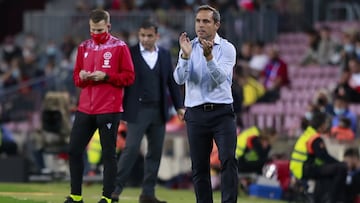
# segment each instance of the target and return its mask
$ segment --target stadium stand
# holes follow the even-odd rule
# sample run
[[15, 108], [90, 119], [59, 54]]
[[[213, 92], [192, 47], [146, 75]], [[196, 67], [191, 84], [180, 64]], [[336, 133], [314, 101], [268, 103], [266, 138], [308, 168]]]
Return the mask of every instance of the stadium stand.
[[[341, 71], [340, 64], [323, 66], [313, 65], [303, 67], [298, 65], [307, 45], [307, 38], [303, 30], [295, 30], [277, 35], [278, 22], [268, 22], [269, 19], [274, 20], [274, 13], [268, 14], [266, 8], [261, 8], [264, 12], [260, 15], [253, 13], [247, 15], [237, 8], [232, 11], [230, 7], [228, 12], [222, 16], [224, 20], [221, 34], [230, 35], [229, 39], [235, 42], [238, 47], [242, 41], [256, 37], [267, 42], [275, 41], [279, 48], [282, 58], [288, 63], [291, 86], [281, 89], [280, 99], [276, 103], [264, 104], [254, 104], [242, 115], [244, 126], [258, 125], [260, 127], [271, 126], [276, 128], [282, 137], [289, 138], [296, 137], [299, 132], [301, 119], [304, 115], [306, 106], [312, 101], [318, 89], [325, 88], [330, 90], [337, 84]], [[52, 71], [42, 67], [38, 68], [44, 73], [40, 75], [33, 74], [33, 78], [22, 81], [11, 88], [0, 88], [0, 97], [1, 105], [10, 119], [5, 124], [17, 134], [16, 139], [23, 145], [27, 140], [31, 131], [41, 126], [41, 115], [42, 101], [46, 92], [50, 90], [67, 90], [70, 94], [72, 105], [76, 102], [77, 91], [71, 88], [71, 73], [73, 61], [74, 46], [67, 58], [63, 52], [61, 61], [55, 64], [55, 70], [52, 76], [44, 74]], [[87, 15], [82, 11], [95, 7], [95, 5], [79, 5], [81, 1], [61, 0], [52, 0], [45, 6], [44, 10], [24, 13], [24, 21], [23, 32], [16, 36], [15, 43], [25, 50], [28, 45], [35, 44], [31, 53], [40, 58], [46, 54], [45, 45], [48, 40], [54, 37], [58, 49], [62, 52], [63, 40], [65, 36], [70, 35], [75, 45], [81, 39], [87, 36]], [[113, 22], [112, 30], [131, 43], [135, 35], [132, 30], [141, 19], [149, 17], [161, 17], [165, 20], [162, 28], [170, 45], [171, 50], [175, 59], [178, 48], [177, 38], [179, 30], [193, 30], [193, 17], [189, 14], [195, 5], [178, 5], [169, 0], [171, 6], [158, 9], [155, 13], [147, 4], [142, 9], [112, 10]], [[182, 125], [179, 131], [169, 132], [164, 149], [166, 159], [160, 169], [161, 177], [169, 177], [190, 169], [187, 157], [186, 139], [184, 130]], [[332, 36], [337, 42], [341, 43], [343, 31], [349, 28], [359, 28], [360, 21], [331, 21], [314, 23], [314, 28], [319, 28], [324, 25], [330, 26], [332, 31]], [[355, 111], [360, 116], [360, 104], [351, 104], [350, 109]], [[51, 89], [47, 85], [49, 81], [56, 81], [58, 85]], [[33, 35], [35, 41], [27, 41], [28, 34]], [[171, 17], [167, 16], [166, 10], [171, 8]], [[178, 129], [178, 126], [171, 126], [171, 129]], [[3, 69], [5, 64], [0, 64]]]

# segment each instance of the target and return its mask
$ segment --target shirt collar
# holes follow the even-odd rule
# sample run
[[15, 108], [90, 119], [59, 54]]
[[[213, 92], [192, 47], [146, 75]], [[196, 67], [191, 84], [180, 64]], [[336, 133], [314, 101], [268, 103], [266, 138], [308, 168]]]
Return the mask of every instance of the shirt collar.
[[[142, 52], [150, 52], [144, 48], [144, 47], [140, 42], [139, 44], [141, 53]], [[159, 49], [157, 45], [155, 45], [155, 50], [157, 53]]]
[[[220, 44], [220, 36], [216, 33], [214, 40], [214, 44], [217, 45], [215, 44]], [[197, 38], [196, 36], [195, 41], [196, 43], [200, 43], [198, 36]]]

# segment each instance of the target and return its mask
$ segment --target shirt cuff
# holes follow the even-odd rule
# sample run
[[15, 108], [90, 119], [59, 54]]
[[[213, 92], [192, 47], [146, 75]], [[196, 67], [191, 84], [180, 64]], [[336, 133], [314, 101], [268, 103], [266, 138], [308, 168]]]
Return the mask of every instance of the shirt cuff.
[[216, 65], [217, 66], [214, 60], [214, 59], [209, 60], [211, 61], [207, 61], [207, 67], [210, 69], [216, 69]]
[[181, 67], [187, 67], [188, 65], [189, 58], [188, 60], [187, 60], [180, 57], [179, 58], [179, 63]]

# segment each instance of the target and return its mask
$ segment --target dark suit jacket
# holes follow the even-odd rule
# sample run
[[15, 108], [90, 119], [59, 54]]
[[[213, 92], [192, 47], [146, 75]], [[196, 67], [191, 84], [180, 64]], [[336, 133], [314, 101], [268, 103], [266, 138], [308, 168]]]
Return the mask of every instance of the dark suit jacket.
[[[169, 118], [168, 110], [170, 105], [170, 102], [168, 97], [168, 93], [170, 94], [173, 104], [176, 110], [183, 107], [180, 91], [180, 86], [175, 83], [173, 76], [173, 65], [171, 61], [171, 57], [170, 52], [160, 47], [159, 46], [158, 59], [160, 69], [161, 99], [160, 97], [161, 105], [161, 109], [163, 114], [164, 122], [166, 122]], [[129, 122], [135, 122], [137, 118], [139, 109], [141, 104], [139, 100], [141, 93], [141, 80], [142, 82], [141, 74], [139, 74], [140, 69], [141, 60], [144, 60], [141, 54], [139, 44], [136, 45], [131, 47], [130, 46], [130, 50], [134, 66], [135, 76], [135, 80], [134, 84], [130, 86], [125, 88], [124, 99], [123, 101], [124, 111], [122, 119]]]

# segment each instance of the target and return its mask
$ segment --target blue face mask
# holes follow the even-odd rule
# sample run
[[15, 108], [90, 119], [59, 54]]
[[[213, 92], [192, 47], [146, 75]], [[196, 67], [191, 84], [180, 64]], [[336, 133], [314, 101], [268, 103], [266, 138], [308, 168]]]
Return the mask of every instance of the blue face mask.
[[12, 76], [17, 79], [20, 77], [20, 73], [21, 74], [19, 69], [14, 69], [12, 72]]
[[49, 46], [46, 50], [46, 54], [50, 56], [52, 56], [56, 54], [56, 48], [52, 46]]
[[345, 110], [346, 109], [340, 108], [334, 108], [334, 112], [336, 115], [340, 115], [344, 114]]

